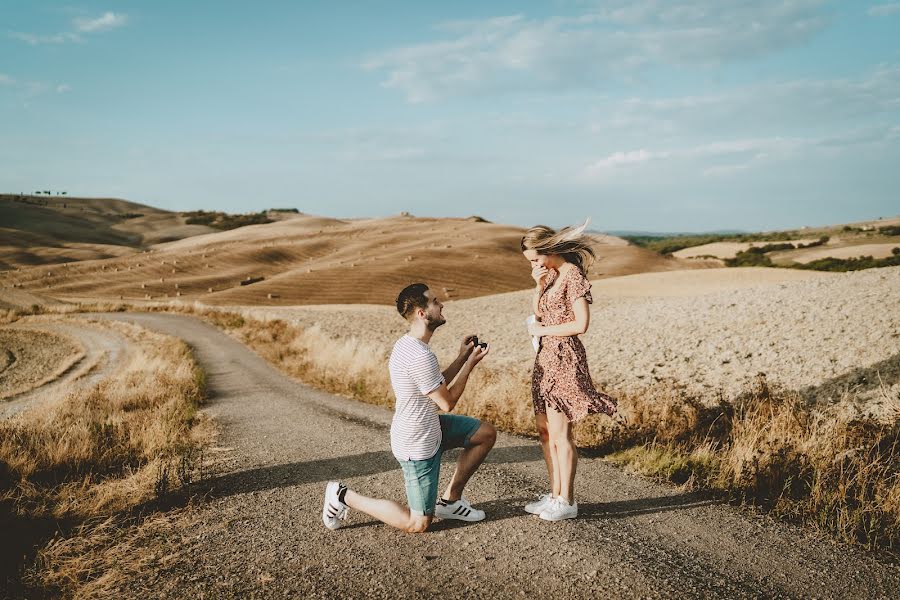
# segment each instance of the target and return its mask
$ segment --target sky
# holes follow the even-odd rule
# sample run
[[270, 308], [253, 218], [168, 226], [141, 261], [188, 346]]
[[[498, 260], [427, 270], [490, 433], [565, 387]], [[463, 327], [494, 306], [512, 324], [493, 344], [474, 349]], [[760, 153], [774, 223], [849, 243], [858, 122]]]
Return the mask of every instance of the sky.
[[283, 206], [332, 217], [379, 217], [407, 211], [417, 216], [463, 217], [477, 215], [502, 224], [563, 226], [591, 218], [594, 229], [660, 231], [764, 230], [849, 222], [900, 214], [900, 2], [801, 0], [674, 0], [498, 2], [316, 2], [0, 0], [0, 192], [64, 191], [71, 196], [119, 197], [169, 210], [220, 210], [238, 213]]

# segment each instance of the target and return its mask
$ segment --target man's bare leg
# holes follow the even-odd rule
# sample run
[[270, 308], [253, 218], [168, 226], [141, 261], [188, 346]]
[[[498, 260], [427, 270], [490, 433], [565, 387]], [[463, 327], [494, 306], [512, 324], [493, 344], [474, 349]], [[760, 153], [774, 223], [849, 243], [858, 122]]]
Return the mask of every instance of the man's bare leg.
[[368, 497], [348, 489], [345, 496], [345, 502], [349, 507], [369, 515], [395, 528], [411, 533], [420, 533], [425, 531], [431, 523], [433, 517], [429, 515], [421, 515], [413, 514], [408, 507], [390, 500]]
[[457, 461], [454, 473], [442, 497], [446, 500], [454, 502], [460, 499], [463, 491], [468, 481], [483, 461], [492, 448], [496, 440], [496, 431], [492, 424], [482, 423], [479, 428], [470, 439], [470, 446], [461, 453]]

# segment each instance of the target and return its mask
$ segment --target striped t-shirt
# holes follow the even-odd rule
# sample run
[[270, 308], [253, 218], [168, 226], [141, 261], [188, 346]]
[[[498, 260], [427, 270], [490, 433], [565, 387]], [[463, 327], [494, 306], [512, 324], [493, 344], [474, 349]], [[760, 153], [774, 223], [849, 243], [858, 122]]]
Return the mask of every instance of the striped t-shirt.
[[425, 395], [439, 387], [444, 381], [437, 359], [427, 343], [405, 334], [395, 343], [389, 362], [389, 367], [392, 386], [396, 397], [395, 411], [391, 427], [391, 449], [398, 460], [424, 460], [433, 457], [440, 445], [442, 438], [436, 403]]

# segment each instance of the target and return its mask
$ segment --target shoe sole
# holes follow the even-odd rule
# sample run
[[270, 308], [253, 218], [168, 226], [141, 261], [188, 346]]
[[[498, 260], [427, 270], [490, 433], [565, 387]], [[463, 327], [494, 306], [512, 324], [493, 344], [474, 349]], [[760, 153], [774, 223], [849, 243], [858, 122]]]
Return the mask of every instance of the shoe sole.
[[[326, 486], [322, 514], [322, 520], [325, 527], [331, 530], [336, 530], [342, 525], [336, 519], [333, 525], [329, 523], [328, 509], [329, 507], [329, 493], [334, 488], [336, 489], [338, 486], [337, 482], [329, 482]], [[334, 495], [336, 500], [336, 491], [331, 495]]]
[[574, 519], [578, 517], [577, 513], [569, 516], [564, 516], [556, 518], [543, 517], [543, 515], [539, 515], [540, 519], [550, 522], [555, 522], [563, 520]]

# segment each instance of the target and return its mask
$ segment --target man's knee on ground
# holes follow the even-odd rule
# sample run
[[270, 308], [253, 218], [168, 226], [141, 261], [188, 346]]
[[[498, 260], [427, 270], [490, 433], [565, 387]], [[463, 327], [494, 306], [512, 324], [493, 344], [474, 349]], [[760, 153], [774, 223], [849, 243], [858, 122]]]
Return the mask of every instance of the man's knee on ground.
[[419, 515], [411, 514], [406, 529], [406, 533], [422, 533], [426, 531], [430, 525], [433, 519], [433, 515]]

